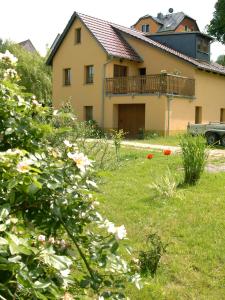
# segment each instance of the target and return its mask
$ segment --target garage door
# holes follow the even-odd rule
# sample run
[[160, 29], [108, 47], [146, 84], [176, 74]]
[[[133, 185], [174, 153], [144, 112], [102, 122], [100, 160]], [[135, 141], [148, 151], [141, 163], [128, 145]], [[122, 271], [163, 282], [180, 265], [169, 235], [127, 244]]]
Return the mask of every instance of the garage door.
[[145, 129], [145, 104], [120, 104], [118, 107], [118, 129], [122, 129], [129, 134], [126, 135], [133, 138], [137, 137], [139, 132], [140, 132], [140, 129]]

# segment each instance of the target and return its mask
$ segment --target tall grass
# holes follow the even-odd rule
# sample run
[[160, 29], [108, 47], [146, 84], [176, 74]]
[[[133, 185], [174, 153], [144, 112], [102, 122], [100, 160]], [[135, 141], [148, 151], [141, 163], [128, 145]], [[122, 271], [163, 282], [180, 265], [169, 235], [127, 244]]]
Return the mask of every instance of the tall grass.
[[184, 171], [184, 184], [193, 185], [197, 183], [201, 176], [204, 170], [208, 155], [207, 148], [205, 140], [202, 136], [196, 136], [194, 137], [189, 134], [185, 134], [187, 135], [183, 135], [180, 139], [180, 144], [182, 152], [182, 156]]

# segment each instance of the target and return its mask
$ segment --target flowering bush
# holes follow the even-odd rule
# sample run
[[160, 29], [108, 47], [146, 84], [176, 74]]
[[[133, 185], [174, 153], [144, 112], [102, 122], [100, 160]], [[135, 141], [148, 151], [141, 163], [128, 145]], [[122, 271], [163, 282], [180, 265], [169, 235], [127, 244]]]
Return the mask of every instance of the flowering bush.
[[102, 217], [96, 210], [97, 202], [94, 198], [91, 190], [97, 187], [96, 183], [92, 180], [93, 164], [86, 155], [80, 152], [76, 144], [65, 140], [60, 148], [53, 147], [46, 137], [52, 129], [48, 123], [52, 115], [51, 109], [42, 107], [37, 100], [30, 95], [24, 93], [17, 83], [17, 78], [12, 70], [17, 60], [7, 53], [0, 55], [0, 76], [2, 80], [0, 87], [0, 135], [1, 141], [0, 164], [0, 299], [72, 299], [72, 294], [77, 299], [102, 299], [106, 298], [119, 299], [125, 298], [124, 291], [124, 281], [134, 282], [140, 288], [140, 277], [133, 265], [122, 259], [118, 253], [119, 241], [125, 238], [127, 233], [124, 225], [116, 226], [108, 220]]

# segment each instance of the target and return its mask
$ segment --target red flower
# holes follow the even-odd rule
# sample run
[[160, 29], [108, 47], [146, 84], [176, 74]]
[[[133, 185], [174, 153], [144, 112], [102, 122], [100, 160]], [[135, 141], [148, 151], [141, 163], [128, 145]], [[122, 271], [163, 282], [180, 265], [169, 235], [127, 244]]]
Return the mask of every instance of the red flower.
[[169, 149], [165, 149], [164, 151], [163, 149], [163, 154], [167, 156], [171, 154], [173, 152]]
[[148, 154], [147, 157], [147, 159], [152, 159], [153, 158], [153, 154]]

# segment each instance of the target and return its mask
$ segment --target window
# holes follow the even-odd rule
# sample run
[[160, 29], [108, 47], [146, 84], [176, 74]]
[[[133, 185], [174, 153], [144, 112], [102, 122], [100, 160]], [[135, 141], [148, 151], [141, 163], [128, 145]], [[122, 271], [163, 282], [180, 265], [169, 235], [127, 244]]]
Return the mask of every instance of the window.
[[71, 69], [70, 68], [66, 68], [65, 70], [64, 68], [64, 75], [63, 82], [65, 86], [71, 85]]
[[225, 108], [221, 108], [220, 111], [220, 122], [225, 123]]
[[75, 28], [75, 44], [77, 44], [81, 43], [81, 28], [77, 28], [76, 30]]
[[208, 54], [209, 52], [209, 44], [208, 40], [202, 38], [198, 38], [197, 43], [197, 49], [199, 52], [203, 52]]
[[185, 26], [185, 30], [186, 32], [190, 31], [188, 26], [186, 24]]
[[126, 77], [127, 75], [127, 68], [126, 66], [118, 65], [114, 65], [114, 77]]
[[196, 106], [195, 109], [195, 124], [201, 124], [202, 122], [202, 107], [198, 106]]
[[94, 66], [92, 65], [88, 65], [90, 66], [86, 66], [86, 83], [88, 84], [93, 83], [94, 75]]
[[142, 32], [150, 32], [150, 25], [149, 24], [146, 24], [142, 25]]
[[93, 106], [86, 106], [84, 107], [85, 121], [87, 121], [93, 120]]

